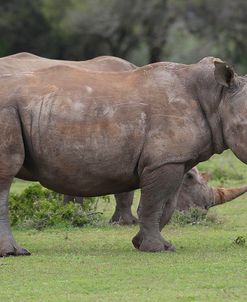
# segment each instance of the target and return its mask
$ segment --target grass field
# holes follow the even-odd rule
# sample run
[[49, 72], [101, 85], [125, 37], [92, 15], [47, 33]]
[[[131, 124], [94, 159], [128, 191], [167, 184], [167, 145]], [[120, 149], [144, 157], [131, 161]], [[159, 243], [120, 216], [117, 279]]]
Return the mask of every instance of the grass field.
[[[131, 239], [136, 233], [139, 227], [129, 227], [111, 226], [105, 223], [98, 227], [91, 227], [68, 229], [47, 229], [43, 231], [13, 229], [15, 238], [22, 246], [29, 249], [32, 253], [31, 257], [4, 258], [0, 259], [0, 271], [1, 275], [0, 292], [0, 302], [17, 301], [129, 301], [247, 301], [247, 244], [240, 245], [235, 243], [237, 237], [242, 236], [247, 240], [247, 195], [234, 202], [212, 209], [221, 219], [222, 223], [207, 226], [199, 225], [190, 225], [183, 227], [168, 225], [162, 233], [177, 246], [177, 253], [156, 253], [152, 254], [139, 252], [134, 249], [131, 243]], [[222, 157], [217, 156], [206, 163], [200, 164], [200, 169], [207, 169], [218, 176], [211, 181], [215, 185], [222, 184], [229, 186], [247, 183], [247, 169], [227, 151]], [[11, 190], [16, 192], [22, 190], [27, 184], [23, 182], [16, 181]], [[105, 221], [111, 216], [114, 203], [105, 206]], [[136, 205], [139, 194], [136, 194]]]

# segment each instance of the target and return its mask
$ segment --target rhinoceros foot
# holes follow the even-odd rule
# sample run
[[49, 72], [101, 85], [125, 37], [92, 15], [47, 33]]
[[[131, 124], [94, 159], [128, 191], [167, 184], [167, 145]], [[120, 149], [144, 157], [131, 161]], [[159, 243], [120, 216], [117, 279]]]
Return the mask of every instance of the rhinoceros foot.
[[122, 216], [119, 221], [119, 224], [124, 225], [133, 225], [138, 224], [138, 219], [132, 215], [127, 215], [129, 216]]
[[176, 250], [175, 246], [174, 246], [170, 243], [168, 241], [162, 240], [143, 240], [139, 248], [140, 251], [151, 252], [175, 252]]
[[119, 217], [120, 216], [113, 215], [109, 222], [114, 224], [127, 225], [133, 225], [138, 224], [138, 219], [132, 215], [131, 214], [129, 215], [123, 215]]
[[32, 254], [27, 250], [23, 248], [18, 245], [17, 244], [14, 240], [1, 239], [0, 242], [0, 257], [17, 256], [27, 256]]
[[175, 252], [176, 250], [175, 246], [173, 245], [169, 242], [163, 239], [162, 237], [154, 239], [143, 239], [143, 238], [140, 232], [132, 239], [132, 242], [135, 248], [141, 250], [139, 251], [152, 252], [163, 252], [161, 251], [170, 252]]
[[163, 242], [160, 240], [143, 240], [139, 248], [140, 251], [149, 252], [161, 252], [165, 250]]

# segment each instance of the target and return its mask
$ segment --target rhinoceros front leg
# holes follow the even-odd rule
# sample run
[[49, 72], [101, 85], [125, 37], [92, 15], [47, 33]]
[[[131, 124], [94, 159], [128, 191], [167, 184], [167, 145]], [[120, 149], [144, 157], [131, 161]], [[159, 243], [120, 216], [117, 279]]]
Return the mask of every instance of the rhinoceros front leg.
[[156, 252], [161, 251], [174, 251], [175, 247], [161, 236], [160, 231], [160, 221], [166, 204], [176, 193], [183, 178], [184, 169], [183, 165], [177, 165], [167, 165], [153, 171], [144, 173], [141, 178], [141, 198], [138, 210], [138, 215], [140, 227], [140, 231], [132, 240], [134, 246], [138, 249], [142, 251]]
[[164, 227], [170, 220], [173, 214], [175, 209], [176, 209], [178, 201], [179, 193], [181, 186], [180, 186], [174, 195], [174, 196], [169, 199], [164, 206], [162, 215], [160, 221], [160, 232]]
[[138, 221], [136, 217], [134, 217], [131, 211], [131, 207], [133, 202], [134, 195], [134, 191], [130, 191], [132, 192], [127, 192], [116, 194], [115, 195], [116, 204], [115, 211], [111, 219], [110, 218], [110, 223], [118, 223], [124, 225], [138, 224], [137, 223]]

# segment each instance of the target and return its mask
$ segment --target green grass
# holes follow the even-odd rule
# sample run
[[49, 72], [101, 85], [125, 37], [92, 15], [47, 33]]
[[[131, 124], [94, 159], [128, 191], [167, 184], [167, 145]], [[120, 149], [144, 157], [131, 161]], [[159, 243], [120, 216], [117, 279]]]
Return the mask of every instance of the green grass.
[[[235, 244], [234, 240], [239, 236], [244, 236], [247, 240], [247, 195], [235, 201], [213, 209], [224, 223], [207, 226], [199, 225], [181, 227], [169, 225], [163, 232], [166, 238], [174, 243], [177, 248], [177, 253], [144, 253], [136, 251], [131, 244], [131, 238], [138, 232], [138, 227], [130, 227], [110, 226], [105, 223], [100, 227], [87, 227], [80, 229], [47, 229], [42, 231], [14, 229], [14, 235], [17, 241], [32, 252], [32, 257], [5, 258], [0, 260], [1, 281], [0, 286], [0, 302], [19, 301], [60, 301], [184, 301], [247, 301], [247, 243], [243, 246]], [[212, 183], [217, 185], [223, 181], [226, 186], [247, 183], [247, 174], [246, 167], [236, 160], [227, 151], [219, 164], [219, 158], [215, 157], [208, 162], [200, 164], [200, 169], [206, 169], [213, 172], [217, 170], [219, 175], [223, 164], [224, 177], [212, 180]], [[100, 206], [105, 208], [106, 222], [112, 213], [113, 203]], [[19, 182], [15, 182], [12, 189], [21, 190]], [[236, 171], [241, 177], [233, 176]], [[226, 174], [231, 175], [232, 179], [226, 178]], [[136, 193], [136, 201], [140, 197]]]

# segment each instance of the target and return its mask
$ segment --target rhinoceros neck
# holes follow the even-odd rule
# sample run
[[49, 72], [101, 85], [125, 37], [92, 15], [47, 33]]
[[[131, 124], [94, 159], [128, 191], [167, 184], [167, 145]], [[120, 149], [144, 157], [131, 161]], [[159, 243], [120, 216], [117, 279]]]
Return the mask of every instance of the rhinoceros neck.
[[212, 155], [216, 153], [219, 154], [228, 148], [224, 140], [223, 129], [222, 122], [219, 110], [219, 106], [221, 101], [222, 93], [222, 87], [216, 83], [213, 72], [213, 66], [195, 66], [199, 64], [192, 65], [191, 72], [190, 76], [188, 80], [188, 87], [190, 87], [192, 93], [198, 102], [210, 130], [211, 135]]
[[211, 134], [211, 140], [209, 143], [211, 146], [211, 154], [207, 154], [207, 158], [216, 153], [221, 153], [228, 148], [224, 140], [223, 130], [221, 117], [219, 111], [219, 107], [222, 96], [222, 87], [216, 83], [214, 75], [214, 65], [210, 57], [208, 63], [200, 63], [189, 65], [174, 63], [165, 62], [152, 64], [145, 66], [145, 70], [152, 69], [157, 69], [159, 68], [176, 76], [182, 84], [184, 90], [184, 94], [190, 96], [197, 101], [202, 111], [203, 116], [204, 116]]

